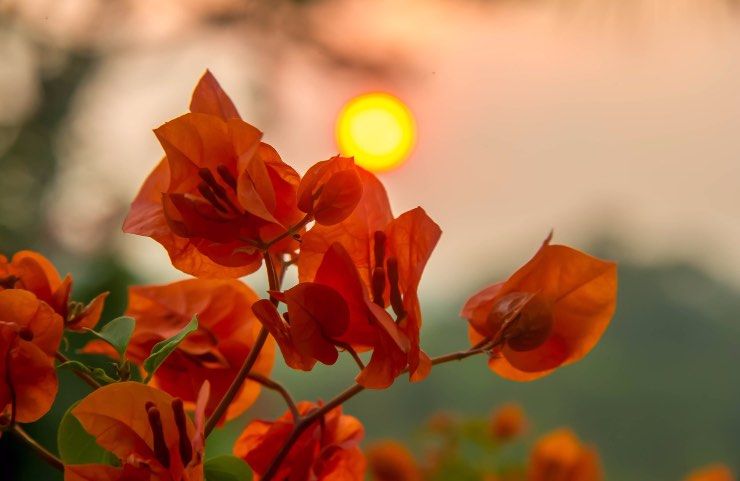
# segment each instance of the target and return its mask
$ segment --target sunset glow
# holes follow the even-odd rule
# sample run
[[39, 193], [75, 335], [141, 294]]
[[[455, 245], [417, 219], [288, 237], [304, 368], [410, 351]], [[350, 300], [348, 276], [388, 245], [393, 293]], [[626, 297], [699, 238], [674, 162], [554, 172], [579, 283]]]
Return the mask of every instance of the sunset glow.
[[370, 93], [353, 98], [344, 107], [337, 118], [336, 131], [337, 143], [343, 155], [354, 156], [357, 163], [366, 169], [377, 172], [390, 170], [402, 164], [408, 157], [415, 143], [416, 132], [414, 119], [408, 107], [399, 99], [391, 95], [383, 93]]

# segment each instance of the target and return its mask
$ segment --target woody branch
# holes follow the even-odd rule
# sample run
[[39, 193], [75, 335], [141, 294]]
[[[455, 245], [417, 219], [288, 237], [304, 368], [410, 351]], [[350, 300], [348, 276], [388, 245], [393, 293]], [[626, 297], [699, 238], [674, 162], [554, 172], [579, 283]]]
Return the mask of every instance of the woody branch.
[[[206, 423], [205, 432], [206, 438], [211, 433], [225, 413], [231, 403], [248, 377], [267, 339], [269, 334], [266, 328], [262, 326], [253, 347], [229, 388]], [[280, 289], [281, 279], [277, 274], [272, 257], [268, 250], [264, 250], [263, 256], [267, 272], [269, 288], [272, 291]], [[271, 301], [276, 304], [277, 300], [270, 296]]]
[[[263, 481], [271, 481], [277, 473], [282, 463], [302, 433], [331, 410], [341, 405], [366, 389], [359, 384], [355, 383], [315, 411], [301, 418], [294, 415], [295, 424], [291, 434], [274, 459], [261, 479]], [[431, 359], [431, 364], [436, 365], [461, 360], [479, 354], [489, 352], [501, 343], [501, 337], [484, 340], [467, 350], [455, 352], [440, 356]], [[405, 369], [401, 374], [409, 370]]]

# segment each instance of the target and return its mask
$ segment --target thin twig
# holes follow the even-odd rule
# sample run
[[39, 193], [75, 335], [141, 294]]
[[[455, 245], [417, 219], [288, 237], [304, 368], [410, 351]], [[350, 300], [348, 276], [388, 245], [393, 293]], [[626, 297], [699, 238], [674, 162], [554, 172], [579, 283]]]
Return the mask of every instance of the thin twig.
[[475, 355], [484, 353], [489, 351], [489, 348], [479, 348], [477, 349], [472, 349], [465, 351], [456, 352], [436, 357], [431, 359], [431, 364], [436, 365], [441, 364], [452, 361], [459, 361]]
[[[226, 393], [219, 403], [214, 411], [207, 421], [204, 432], [206, 438], [211, 433], [226, 412], [229, 406], [240, 390], [256, 361], [269, 335], [269, 333], [263, 325], [259, 332], [255, 343]], [[270, 253], [266, 250], [263, 255], [268, 277], [268, 281], [270, 290], [280, 290], [280, 279], [277, 274]], [[275, 305], [278, 301], [271, 296], [271, 300]]]
[[365, 370], [365, 365], [362, 360], [357, 353], [352, 347], [352, 346], [346, 343], [337, 343], [337, 347], [338, 346], [348, 352], [358, 366], [360, 370]]
[[270, 465], [264, 476], [260, 479], [263, 481], [271, 481], [276, 474], [280, 466], [294, 444], [303, 432], [317, 420], [321, 418], [328, 412], [340, 405], [361, 392], [366, 388], [358, 384], [354, 384], [329, 402], [310, 414], [303, 418], [295, 424], [290, 436], [280, 450]]
[[[271, 481], [277, 473], [280, 466], [292, 447], [303, 432], [314, 422], [336, 407], [342, 404], [364, 390], [365, 388], [358, 384], [354, 384], [317, 410], [306, 416], [296, 423], [291, 434], [268, 468], [261, 481]], [[452, 361], [461, 360], [479, 354], [489, 352], [494, 346], [490, 340], [480, 345], [476, 345], [465, 351], [456, 352], [436, 357], [430, 360], [432, 364], [436, 365]]]
[[302, 220], [279, 235], [269, 241], [265, 243], [263, 249], [267, 250], [273, 245], [287, 237], [292, 236], [299, 232], [306, 225], [313, 220], [313, 216], [311, 214], [307, 214]]
[[58, 470], [63, 471], [64, 469], [64, 464], [59, 458], [42, 446], [36, 441], [18, 425], [15, 425], [11, 431], [31, 448], [47, 463]]
[[240, 390], [249, 373], [256, 362], [261, 350], [265, 343], [269, 334], [266, 328], [262, 327], [260, 330], [254, 345], [231, 385], [217, 406], [212, 415], [208, 419], [204, 431], [206, 438], [211, 433], [225, 413], [229, 406]]
[[[100, 388], [102, 385], [89, 375], [85, 373], [73, 368], [72, 371], [89, 386], [94, 390]], [[55, 352], [55, 358], [62, 363], [65, 363], [71, 360], [59, 351]]]
[[260, 384], [266, 388], [277, 392], [282, 396], [293, 416], [294, 422], [300, 421], [301, 417], [296, 404], [294, 400], [286, 388], [276, 381], [273, 380], [258, 374], [248, 374], [247, 378], [252, 380]]

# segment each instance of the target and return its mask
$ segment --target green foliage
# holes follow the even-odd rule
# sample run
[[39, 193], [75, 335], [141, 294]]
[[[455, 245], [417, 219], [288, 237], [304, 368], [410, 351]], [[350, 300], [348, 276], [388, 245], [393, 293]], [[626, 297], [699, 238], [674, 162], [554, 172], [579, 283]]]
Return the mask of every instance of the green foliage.
[[162, 341], [158, 343], [153, 347], [149, 357], [144, 361], [143, 365], [147, 372], [144, 382], [148, 383], [157, 369], [185, 338], [189, 334], [198, 329], [198, 319], [195, 315], [188, 324], [179, 332], [170, 338]]
[[57, 440], [60, 457], [65, 464], [107, 464], [111, 465], [115, 464], [117, 460], [113, 454], [98, 445], [95, 438], [84, 430], [81, 424], [71, 412], [77, 403], [75, 403], [64, 415], [59, 426], [57, 434]]
[[221, 455], [208, 460], [204, 464], [205, 477], [206, 481], [251, 481], [252, 477], [252, 472], [248, 465], [241, 459], [231, 455]]
[[89, 330], [90, 333], [114, 347], [122, 360], [124, 359], [126, 350], [135, 329], [135, 321], [132, 317], [121, 316], [109, 322], [99, 331]]

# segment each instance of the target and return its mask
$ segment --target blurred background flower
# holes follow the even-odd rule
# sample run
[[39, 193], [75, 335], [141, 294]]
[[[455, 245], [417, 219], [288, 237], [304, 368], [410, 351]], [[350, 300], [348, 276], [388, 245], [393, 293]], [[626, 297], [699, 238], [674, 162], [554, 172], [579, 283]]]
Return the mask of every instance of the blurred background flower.
[[[456, 315], [467, 294], [525, 262], [553, 226], [556, 239], [620, 261], [620, 298], [616, 317], [599, 347], [582, 363], [532, 385], [493, 379], [480, 359], [438, 369], [421, 386], [398, 383], [386, 394], [371, 393], [348, 404], [345, 411], [366, 421], [368, 439], [408, 435], [429, 413], [446, 406], [481, 415], [503, 399], [518, 399], [536, 423], [546, 429], [567, 425], [598, 446], [608, 476], [625, 481], [677, 479], [692, 468], [720, 459], [740, 468], [740, 385], [737, 381], [740, 287], [740, 137], [736, 132], [740, 114], [740, 4], [734, 0], [410, 0], [406, 1], [304, 0], [261, 2], [242, 0], [0, 0], [0, 253], [9, 254], [26, 247], [38, 250], [75, 275], [75, 298], [88, 299], [102, 290], [111, 290], [104, 321], [123, 311], [126, 283], [181, 279], [158, 244], [119, 232], [123, 216], [139, 185], [162, 155], [151, 129], [186, 110], [192, 85], [209, 67], [233, 98], [244, 118], [265, 132], [267, 140], [301, 173], [314, 162], [338, 153], [336, 118], [350, 99], [367, 92], [388, 92], [403, 102], [415, 118], [415, 146], [403, 165], [381, 174], [397, 214], [421, 204], [446, 231], [428, 267], [421, 294], [425, 314], [424, 349], [432, 355], [465, 346], [465, 324]], [[277, 375], [298, 386], [296, 396], [310, 399], [343, 388], [354, 367], [320, 368], [323, 383], [307, 383], [305, 377], [278, 367]], [[12, 458], [17, 479], [53, 479], [20, 448], [0, 439], [0, 465]], [[280, 409], [268, 393], [245, 417], [217, 433], [211, 452], [225, 451], [251, 415], [276, 415]], [[78, 393], [63, 392], [55, 411], [28, 430], [53, 447], [50, 428]], [[265, 289], [261, 276], [247, 278], [259, 293]]]

